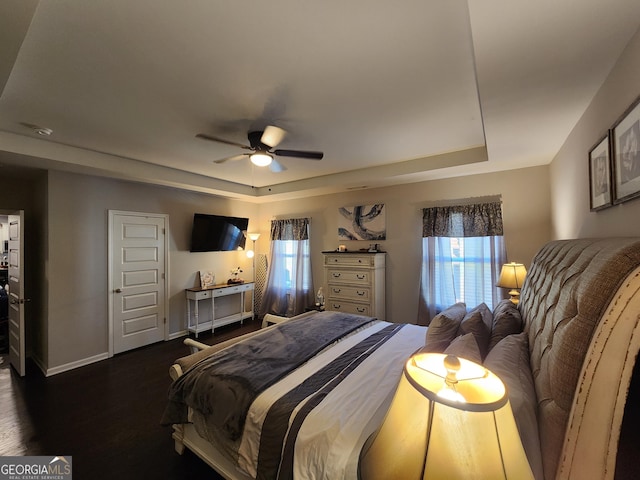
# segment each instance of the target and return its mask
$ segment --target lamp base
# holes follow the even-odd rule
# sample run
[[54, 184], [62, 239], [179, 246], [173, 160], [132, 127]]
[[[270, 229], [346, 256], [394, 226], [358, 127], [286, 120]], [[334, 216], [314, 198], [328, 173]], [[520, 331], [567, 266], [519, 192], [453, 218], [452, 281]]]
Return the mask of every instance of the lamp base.
[[518, 303], [519, 305], [519, 297], [520, 293], [519, 290], [514, 289], [508, 292], [509, 293], [511, 302], [517, 305]]

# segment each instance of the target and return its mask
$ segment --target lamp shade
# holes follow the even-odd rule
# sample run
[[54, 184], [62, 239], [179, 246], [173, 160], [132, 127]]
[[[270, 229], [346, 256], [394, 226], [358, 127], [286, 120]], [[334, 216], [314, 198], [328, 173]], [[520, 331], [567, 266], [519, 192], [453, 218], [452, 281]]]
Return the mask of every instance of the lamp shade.
[[[481, 366], [464, 359], [459, 359], [459, 370], [453, 374], [445, 364], [446, 354], [415, 354], [405, 365], [398, 387], [382, 426], [369, 440], [361, 455], [359, 467], [362, 480], [403, 479], [532, 479], [533, 476], [522, 445], [504, 384], [497, 376]], [[440, 393], [449, 389], [455, 390], [464, 400], [452, 400]]]
[[257, 233], [248, 233], [248, 238], [254, 242], [258, 240], [261, 234], [256, 232]]
[[519, 263], [512, 262], [504, 265], [503, 264], [498, 282], [496, 286], [504, 288], [515, 289], [520, 289], [522, 286], [527, 273], [524, 265]]

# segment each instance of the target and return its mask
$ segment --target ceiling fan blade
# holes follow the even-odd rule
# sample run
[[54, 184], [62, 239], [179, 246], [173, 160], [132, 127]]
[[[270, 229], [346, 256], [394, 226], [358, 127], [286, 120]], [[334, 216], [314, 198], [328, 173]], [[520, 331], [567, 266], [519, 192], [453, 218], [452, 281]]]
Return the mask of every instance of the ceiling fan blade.
[[245, 149], [251, 149], [251, 147], [235, 142], [215, 137], [207, 134], [200, 133], [195, 136], [198, 138], [204, 139], [206, 140], [213, 141], [226, 144], [236, 146]]
[[276, 150], [272, 153], [279, 156], [295, 157], [308, 159], [315, 160], [319, 160], [323, 158], [323, 152], [308, 151], [286, 150]]
[[272, 148], [278, 145], [283, 140], [287, 133], [286, 131], [276, 126], [268, 125], [265, 129], [262, 135], [260, 140], [263, 144], [268, 146]]
[[269, 166], [271, 172], [276, 173], [278, 173], [287, 170], [287, 169], [284, 165], [277, 161], [278, 160], [273, 159]]
[[213, 163], [220, 164], [230, 161], [233, 161], [240, 160], [250, 155], [251, 154], [240, 154], [234, 156], [228, 157], [221, 159], [213, 161]]

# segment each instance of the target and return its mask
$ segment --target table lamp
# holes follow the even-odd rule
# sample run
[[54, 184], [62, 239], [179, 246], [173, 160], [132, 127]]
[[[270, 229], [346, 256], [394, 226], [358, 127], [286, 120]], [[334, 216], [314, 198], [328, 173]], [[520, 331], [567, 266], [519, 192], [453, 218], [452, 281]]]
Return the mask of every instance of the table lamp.
[[450, 355], [430, 353], [419, 353], [411, 357], [405, 365], [397, 390], [381, 427], [368, 441], [361, 454], [359, 467], [361, 480], [401, 479], [405, 480], [434, 479], [534, 479], [515, 423], [505, 386], [497, 376], [482, 366], [467, 360]]
[[500, 276], [496, 286], [510, 289], [509, 293], [511, 301], [515, 304], [519, 303], [520, 290], [524, 282], [527, 273], [524, 265], [519, 263], [511, 262], [502, 266]]

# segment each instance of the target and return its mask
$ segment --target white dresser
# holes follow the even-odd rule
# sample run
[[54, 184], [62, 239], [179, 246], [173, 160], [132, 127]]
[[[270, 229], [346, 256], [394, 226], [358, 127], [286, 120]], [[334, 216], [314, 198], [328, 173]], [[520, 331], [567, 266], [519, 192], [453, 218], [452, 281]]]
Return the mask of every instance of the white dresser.
[[325, 305], [327, 310], [339, 311], [375, 317], [381, 320], [385, 320], [385, 263], [386, 253], [350, 252], [335, 252], [323, 252], [326, 290], [326, 300]]

